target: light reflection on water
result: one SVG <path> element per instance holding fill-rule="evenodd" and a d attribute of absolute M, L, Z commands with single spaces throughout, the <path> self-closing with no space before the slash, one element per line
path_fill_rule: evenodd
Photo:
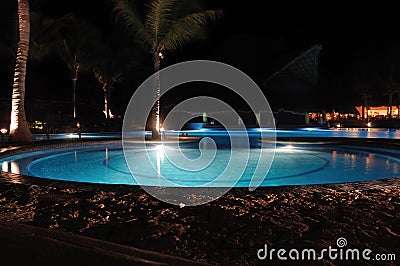
<path fill-rule="evenodd" d="M 104 162 L 105 166 L 106 167 L 108 168 L 109 163 L 108 154 L 108 146 L 105 150 L 105 164 Z"/>
<path fill-rule="evenodd" d="M 13 173 L 14 174 L 20 174 L 20 167 L 18 163 L 14 161 L 3 161 L 2 164 L 2 171 L 7 172 Z"/>
<path fill-rule="evenodd" d="M 16 161 L 11 161 L 11 173 L 18 174 L 20 174 L 20 169 L 18 163 L 14 162 Z"/>

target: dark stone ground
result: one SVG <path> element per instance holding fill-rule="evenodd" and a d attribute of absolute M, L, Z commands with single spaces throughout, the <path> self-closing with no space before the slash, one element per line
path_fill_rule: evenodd
<path fill-rule="evenodd" d="M 264 188 L 251 192 L 245 189 L 232 189 L 228 194 L 213 202 L 202 206 L 181 208 L 163 203 L 151 197 L 138 187 L 77 184 L 73 183 L 19 180 L 17 176 L 8 174 L 0 184 L 0 220 L 9 222 L 26 224 L 73 233 L 141 248 L 212 264 L 241 265 L 261 263 L 257 259 L 256 252 L 266 244 L 273 248 L 314 248 L 318 250 L 329 246 L 336 247 L 336 238 L 343 237 L 347 238 L 349 248 L 370 249 L 375 253 L 395 253 L 400 260 L 400 183 L 398 179 L 392 179 L 355 184 L 294 187 Z M 325 264 L 334 264 L 330 260 L 325 260 Z M 16 184 L 21 181 L 25 184 Z"/>

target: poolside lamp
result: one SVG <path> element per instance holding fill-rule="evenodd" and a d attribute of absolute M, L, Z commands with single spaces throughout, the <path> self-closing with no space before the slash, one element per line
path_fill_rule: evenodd
<path fill-rule="evenodd" d="M 2 137 L 2 143 L 4 143 L 4 136 L 7 132 L 7 129 L 3 128 L 0 130 Z"/>

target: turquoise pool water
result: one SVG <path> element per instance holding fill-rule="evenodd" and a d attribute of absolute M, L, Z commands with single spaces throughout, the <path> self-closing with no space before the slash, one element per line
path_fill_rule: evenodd
<path fill-rule="evenodd" d="M 275 132 L 277 137 L 310 137 L 319 138 L 317 137 L 332 138 L 338 137 L 343 138 L 372 138 L 395 139 L 400 139 L 400 130 L 396 129 L 374 128 L 337 128 L 333 129 L 307 128 L 301 128 L 299 129 L 277 129 Z M 121 138 L 121 132 L 105 132 L 103 133 L 82 133 L 80 138 L 87 139 L 116 138 Z M 217 135 L 224 131 L 213 129 L 203 129 L 199 130 L 192 130 L 176 132 L 172 131 L 165 133 L 169 136 L 177 135 L 183 132 L 192 135 L 204 135 L 205 133 Z M 68 134 L 50 134 L 48 138 L 52 140 L 61 139 L 75 139 L 79 137 L 77 133 L 72 133 Z M 46 140 L 48 137 L 44 134 L 34 134 L 33 137 L 36 140 Z M 260 129 L 249 129 L 249 133 L 252 134 L 258 131 Z M 8 142 L 8 135 L 5 135 L 4 141 Z M 269 129 L 261 129 L 265 132 L 271 131 Z M 144 133 L 138 133 L 139 135 Z"/>
<path fill-rule="evenodd" d="M 400 161 L 396 151 L 345 146 L 336 146 L 308 144 L 294 144 L 290 145 L 278 143 L 273 163 L 269 172 L 261 186 L 276 186 L 339 183 L 379 179 L 398 176 L 400 172 Z M 137 185 L 136 180 L 130 173 L 126 163 L 122 148 L 119 144 L 106 144 L 81 147 L 62 148 L 43 151 L 28 152 L 0 159 L 1 171 L 18 173 L 37 177 L 80 182 Z M 187 171 L 177 168 L 169 159 L 158 146 L 149 147 L 149 157 L 155 169 L 164 177 L 180 186 L 196 186 L 208 183 L 213 180 L 224 171 L 230 156 L 230 149 L 219 149 L 212 163 L 200 171 Z M 245 171 L 235 186 L 239 187 L 248 187 L 257 161 L 257 148 L 250 150 L 250 156 Z M 165 185 L 159 177 L 150 175 L 146 176 L 148 172 L 140 160 L 134 163 L 135 171 L 145 178 L 145 185 L 152 186 L 161 186 Z M 200 155 L 198 148 L 182 148 L 184 156 L 194 159 Z M 166 147 L 172 156 L 180 151 L 170 147 Z M 129 158 L 135 160 L 135 152 L 144 152 L 140 150 L 132 151 Z M 215 186 L 225 187 L 225 183 L 219 182 Z M 243 152 L 243 160 L 247 159 L 247 153 Z"/>

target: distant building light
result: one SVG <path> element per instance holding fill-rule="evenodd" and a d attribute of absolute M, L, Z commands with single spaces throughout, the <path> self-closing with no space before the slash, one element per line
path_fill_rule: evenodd
<path fill-rule="evenodd" d="M 3 128 L 0 130 L 1 134 L 5 135 L 3 134 L 5 134 L 9 131 L 8 130 L 4 128 Z"/>

